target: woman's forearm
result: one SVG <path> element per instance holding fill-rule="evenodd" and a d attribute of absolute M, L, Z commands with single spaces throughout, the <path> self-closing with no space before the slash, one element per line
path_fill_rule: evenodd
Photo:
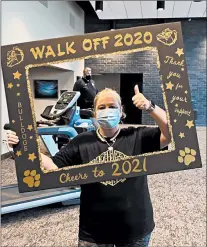
<path fill-rule="evenodd" d="M 156 124 L 158 125 L 160 129 L 162 134 L 161 139 L 161 143 L 163 147 L 169 144 L 171 139 L 171 138 L 168 125 L 166 112 L 158 106 L 156 105 L 155 109 L 151 112 L 149 113 L 151 117 L 155 120 Z"/>
<path fill-rule="evenodd" d="M 58 169 L 58 168 L 54 163 L 51 158 L 50 158 L 47 156 L 41 153 L 42 164 L 45 169 L 47 170 L 51 170 Z"/>

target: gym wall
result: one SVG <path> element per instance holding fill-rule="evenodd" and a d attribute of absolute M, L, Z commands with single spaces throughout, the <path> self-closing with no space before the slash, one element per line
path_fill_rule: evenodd
<path fill-rule="evenodd" d="M 197 115 L 196 126 L 206 126 L 206 18 L 201 18 L 199 19 L 193 19 L 189 22 L 188 19 L 158 19 L 126 20 L 116 20 L 116 29 L 128 28 L 137 26 L 152 25 L 156 24 L 181 21 L 183 34 L 185 53 L 186 60 L 193 104 L 193 108 L 197 111 Z M 158 105 L 163 106 L 163 102 L 161 88 L 157 84 L 159 76 L 156 66 L 156 61 L 153 52 L 142 52 L 116 56 L 106 56 L 103 58 L 86 60 L 86 66 L 92 67 L 92 72 L 96 74 L 103 73 L 143 73 L 143 92 L 146 96 L 155 101 Z M 110 30 L 111 28 L 111 22 L 108 20 L 100 20 L 94 16 L 86 16 L 85 21 L 85 32 L 87 33 Z M 146 113 L 143 112 L 142 117 L 142 124 L 155 124 Z M 106 81 L 106 85 L 108 85 L 110 81 Z"/>
<path fill-rule="evenodd" d="M 60 90 L 71 90 L 73 89 L 74 79 L 74 72 L 72 71 L 65 71 L 59 68 L 41 67 L 39 68 L 33 68 L 30 73 L 30 81 L 31 89 L 33 93 L 34 102 L 34 106 L 35 110 L 36 120 L 41 120 L 41 119 L 46 121 L 48 120 L 43 119 L 40 115 L 44 110 L 46 106 L 50 105 L 54 105 L 57 100 L 58 99 L 35 99 L 34 96 L 34 80 L 58 80 L 58 98 L 60 95 Z"/>
<path fill-rule="evenodd" d="M 84 34 L 84 12 L 76 3 L 67 1 L 44 1 L 44 4 L 41 3 L 42 1 L 2 1 L 1 6 L 2 6 L 1 13 L 1 29 L 2 33 L 1 40 L 1 45 L 6 45 L 24 42 L 69 36 Z M 1 118 L 2 116 L 1 124 L 2 140 L 6 140 L 6 135 L 3 129 L 4 124 L 9 122 L 7 106 L 3 82 L 3 78 L 1 77 L 2 82 L 1 85 Z M 58 67 L 74 71 L 74 82 L 77 75 L 81 75 L 84 67 L 84 60 L 75 62 L 55 65 Z M 7 153 L 9 151 L 4 143 L 1 147 L 1 154 Z"/>

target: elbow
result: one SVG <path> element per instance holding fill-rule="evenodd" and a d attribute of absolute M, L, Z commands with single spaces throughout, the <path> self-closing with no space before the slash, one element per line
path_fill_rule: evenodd
<path fill-rule="evenodd" d="M 161 138 L 160 142 L 161 140 L 161 147 L 163 148 L 167 146 L 171 143 L 171 136 L 168 128 L 167 126 L 167 130 L 163 133 L 162 131 L 161 136 L 160 140 Z"/>

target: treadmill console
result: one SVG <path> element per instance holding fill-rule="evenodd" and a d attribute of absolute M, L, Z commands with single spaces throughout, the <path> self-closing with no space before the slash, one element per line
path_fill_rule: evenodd
<path fill-rule="evenodd" d="M 71 92 L 67 91 L 62 94 L 56 103 L 51 110 L 50 114 L 52 114 L 54 116 L 61 116 L 64 112 L 70 108 L 74 107 L 73 106 L 77 101 L 80 96 L 80 92 Z"/>

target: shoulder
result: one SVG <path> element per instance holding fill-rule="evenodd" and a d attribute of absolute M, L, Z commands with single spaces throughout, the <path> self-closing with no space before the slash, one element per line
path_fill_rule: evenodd
<path fill-rule="evenodd" d="M 141 137 L 139 138 L 143 138 L 147 136 L 151 136 L 157 133 L 159 134 L 160 133 L 160 129 L 157 127 L 150 127 L 144 126 L 142 127 L 130 127 L 121 129 L 121 132 L 120 132 L 122 136 L 126 136 L 135 135 Z"/>
<path fill-rule="evenodd" d="M 75 85 L 80 85 L 84 84 L 84 82 L 82 78 L 79 78 L 75 83 Z"/>
<path fill-rule="evenodd" d="M 122 128 L 120 132 L 121 135 L 126 136 L 134 133 L 137 129 L 138 128 L 132 127 L 128 127 L 126 128 Z"/>
<path fill-rule="evenodd" d="M 95 131 L 87 131 L 89 132 L 84 132 L 79 134 L 74 138 L 71 140 L 71 144 L 75 144 L 78 145 L 85 142 L 90 141 L 94 141 L 96 136 L 96 135 Z"/>

